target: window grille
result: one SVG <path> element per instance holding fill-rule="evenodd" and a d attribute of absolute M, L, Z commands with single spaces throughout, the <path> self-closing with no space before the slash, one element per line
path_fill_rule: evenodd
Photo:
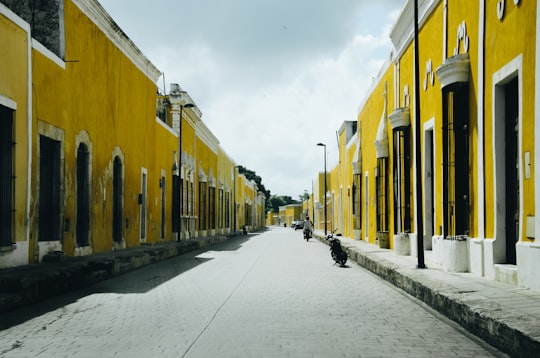
<path fill-rule="evenodd" d="M 362 226 L 362 222 L 361 217 L 362 213 L 361 196 L 361 189 L 362 179 L 361 174 L 354 174 L 353 177 L 352 195 L 353 199 L 353 206 L 354 228 L 356 230 L 361 230 Z"/>
<path fill-rule="evenodd" d="M 469 97 L 468 84 L 457 84 L 444 90 L 443 95 L 443 203 L 444 207 L 443 214 L 443 238 L 452 238 L 469 235 L 469 122 Z"/>
<path fill-rule="evenodd" d="M 215 187 L 210 187 L 208 191 L 209 201 L 208 214 L 209 224 L 209 228 L 211 229 L 215 229 L 216 227 L 216 217 L 215 212 L 216 204 L 215 191 Z"/>
<path fill-rule="evenodd" d="M 207 226 L 207 217 L 206 213 L 207 205 L 207 183 L 205 182 L 200 182 L 199 185 L 199 214 L 198 212 L 199 220 L 199 230 L 206 230 Z"/>
<path fill-rule="evenodd" d="M 408 127 L 393 131 L 393 168 L 394 190 L 394 205 L 395 209 L 394 222 L 394 227 L 397 233 L 407 233 L 411 231 L 411 218 L 410 211 L 411 207 L 410 186 L 410 136 L 410 129 Z"/>
<path fill-rule="evenodd" d="M 187 210 L 188 208 L 187 215 L 190 216 L 194 216 L 195 210 L 195 206 L 194 187 L 194 183 L 190 182 L 188 182 L 187 187 L 188 192 L 187 194 L 188 198 L 187 203 Z"/>
<path fill-rule="evenodd" d="M 376 205 L 377 227 L 377 232 L 384 231 L 388 231 L 388 199 L 387 195 L 389 190 L 388 185 L 388 158 L 377 158 L 376 179 L 376 195 L 377 201 Z"/>
<path fill-rule="evenodd" d="M 223 189 L 219 189 L 218 196 L 218 228 L 221 229 L 224 227 L 224 191 Z"/>
<path fill-rule="evenodd" d="M 226 192 L 225 195 L 225 227 L 231 228 L 229 227 L 233 226 L 231 224 L 231 218 L 230 211 L 231 205 L 230 196 L 231 196 L 230 192 Z"/>

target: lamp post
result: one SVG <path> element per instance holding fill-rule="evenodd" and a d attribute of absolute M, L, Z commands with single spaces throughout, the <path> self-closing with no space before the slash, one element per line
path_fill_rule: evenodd
<path fill-rule="evenodd" d="M 326 164 L 326 144 L 322 143 L 318 143 L 317 146 L 323 146 L 324 148 L 324 207 L 323 205 L 324 211 L 324 221 L 325 237 L 327 234 L 327 221 L 326 202 L 327 185 Z"/>
<path fill-rule="evenodd" d="M 189 103 L 181 104 L 180 105 L 179 121 L 178 148 L 178 177 L 179 181 L 178 186 L 179 212 L 178 227 L 178 241 L 182 240 L 181 239 L 182 227 L 182 219 L 181 219 L 183 212 L 183 205 L 182 201 L 183 197 L 183 185 L 179 185 L 182 183 L 182 117 L 184 108 L 192 108 L 196 106 L 192 103 L 187 102 Z"/>

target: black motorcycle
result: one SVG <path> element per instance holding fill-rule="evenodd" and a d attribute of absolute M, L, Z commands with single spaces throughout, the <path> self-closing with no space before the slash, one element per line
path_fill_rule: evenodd
<path fill-rule="evenodd" d="M 331 233 L 326 236 L 326 240 L 329 240 L 330 245 L 330 249 L 331 255 L 333 260 L 341 266 L 345 266 L 348 256 L 341 246 L 340 240 Z"/>
<path fill-rule="evenodd" d="M 303 235 L 305 240 L 308 241 L 310 241 L 308 240 L 312 237 L 312 233 L 311 230 L 307 229 L 303 229 Z"/>

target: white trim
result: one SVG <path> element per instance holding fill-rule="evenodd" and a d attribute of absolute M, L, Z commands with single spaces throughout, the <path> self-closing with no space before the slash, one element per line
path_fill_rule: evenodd
<path fill-rule="evenodd" d="M 25 218 L 26 216 L 26 230 L 25 239 L 29 241 L 30 233 L 30 229 L 32 225 L 30 221 L 30 211 L 32 192 L 31 194 L 32 170 L 31 172 L 32 164 L 32 85 L 32 42 L 30 25 L 0 2 L 0 13 L 17 26 L 27 33 L 27 38 L 27 111 L 26 115 L 27 125 L 27 176 L 26 199 Z M 15 108 L 11 108 L 16 110 L 16 103 L 8 99 L 7 98 L 6 104 L 13 103 L 15 104 Z"/>
<path fill-rule="evenodd" d="M 369 202 L 370 204 L 369 195 L 369 170 L 364 173 L 364 214 L 365 218 L 363 226 L 364 228 L 364 238 L 368 243 L 369 239 L 369 226 L 370 222 L 369 217 Z"/>
<path fill-rule="evenodd" d="M 443 33 L 442 50 L 442 56 L 443 62 L 446 60 L 447 56 L 447 51 L 448 31 L 448 0 L 444 0 L 443 9 L 443 30 L 442 35 Z"/>
<path fill-rule="evenodd" d="M 16 25 L 29 34 L 30 34 L 31 30 L 30 26 L 27 22 L 12 11 L 6 6 L 4 4 L 0 3 L 0 14 L 4 15 L 7 19 L 11 21 Z"/>
<path fill-rule="evenodd" d="M 143 202 L 140 206 L 139 217 L 140 215 L 139 230 L 139 238 L 140 242 L 146 242 L 148 233 L 148 222 L 147 218 L 148 214 L 148 182 L 149 184 L 148 175 L 148 171 L 146 167 L 141 167 L 141 189 L 140 193 L 143 197 Z M 142 225 L 144 220 L 144 237 L 140 234 L 143 234 Z M 144 209 L 144 218 L 143 215 L 143 206 L 145 206 Z"/>
<path fill-rule="evenodd" d="M 400 59 L 414 39 L 414 2 L 409 0 L 408 0 L 402 10 L 398 19 L 391 30 L 390 37 L 395 49 L 395 57 Z M 437 7 L 441 0 L 419 0 L 418 4 L 419 30 L 421 30 L 423 26 Z"/>
<path fill-rule="evenodd" d="M 54 53 L 47 48 L 45 46 L 35 39 L 31 39 L 32 48 L 33 48 L 47 58 L 64 70 L 66 69 L 66 63 L 59 57 Z"/>
<path fill-rule="evenodd" d="M 535 120 L 534 124 L 535 132 L 534 136 L 535 140 L 534 157 L 536 161 L 540 160 L 540 90 L 538 87 L 540 83 L 540 0 L 537 0 L 536 31 L 536 52 L 535 75 Z M 535 209 L 535 232 L 537 236 L 540 235 L 540 165 L 536 164 L 534 167 L 534 175 Z"/>
<path fill-rule="evenodd" d="M 178 136 L 179 134 L 173 130 L 170 126 L 163 122 L 160 118 L 156 116 L 156 122 L 162 127 L 168 131 L 169 133 L 178 138 Z"/>
<path fill-rule="evenodd" d="M 32 168 L 33 164 L 32 160 L 33 144 L 33 114 L 32 77 L 33 70 L 32 69 L 33 62 L 32 61 L 32 50 L 31 45 L 32 41 L 31 34 L 31 30 L 29 24 L 26 24 L 25 28 L 27 32 L 27 110 L 27 176 L 26 211 L 25 215 L 27 224 L 26 229 L 26 240 L 30 241 L 30 230 L 33 225 L 30 214 L 31 209 L 32 185 Z"/>
<path fill-rule="evenodd" d="M 424 209 L 428 207 L 428 189 L 433 192 L 433 197 L 429 198 L 432 200 L 432 206 L 434 210 L 433 216 L 431 219 L 432 223 L 431 227 L 433 228 L 432 236 L 437 235 L 435 225 L 436 221 L 435 218 L 437 198 L 437 191 L 435 190 L 437 187 L 437 167 L 435 164 L 436 160 L 436 134 L 434 129 L 435 125 L 435 118 L 432 118 L 425 122 L 423 128 L 423 139 L 424 157 L 422 161 L 423 168 L 422 169 L 424 184 L 423 182 L 424 192 L 423 201 L 424 211 L 423 209 L 424 235 L 425 235 L 427 224 L 427 210 Z M 429 159 L 427 155 L 427 143 L 426 145 L 427 132 L 431 132 L 432 141 L 431 162 L 433 188 L 428 187 L 427 181 L 426 160 Z M 442 188 L 442 181 L 441 186 Z"/>
<path fill-rule="evenodd" d="M 1 105 L 15 111 L 17 110 L 17 103 L 9 98 L 0 95 L 0 105 Z"/>
<path fill-rule="evenodd" d="M 477 107 L 477 157 L 478 168 L 477 175 L 477 209 L 478 215 L 477 226 L 477 238 L 481 239 L 485 239 L 485 174 L 484 151 L 484 114 L 485 97 L 484 66 L 485 22 L 485 0 L 479 0 L 479 23 L 478 46 L 478 92 L 477 97 L 479 100 Z"/>

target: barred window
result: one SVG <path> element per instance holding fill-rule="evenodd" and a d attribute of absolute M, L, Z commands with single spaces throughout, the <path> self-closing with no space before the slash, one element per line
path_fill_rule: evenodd
<path fill-rule="evenodd" d="M 384 231 L 388 231 L 388 199 L 387 195 L 389 190 L 388 185 L 388 158 L 377 158 L 376 179 L 376 200 L 377 232 Z"/>
<path fill-rule="evenodd" d="M 215 187 L 210 187 L 208 191 L 209 201 L 208 206 L 209 204 L 208 210 L 209 228 L 211 229 L 215 229 L 216 227 L 216 217 L 215 212 L 216 204 L 215 191 Z"/>
<path fill-rule="evenodd" d="M 199 185 L 199 214 L 198 212 L 199 220 L 199 230 L 205 230 L 207 226 L 207 217 L 206 213 L 207 207 L 207 183 L 205 182 L 200 182 Z"/>
<path fill-rule="evenodd" d="M 230 213 L 231 203 L 231 199 L 230 201 L 231 194 L 230 192 L 226 192 L 225 195 L 225 207 L 224 205 L 225 211 L 225 227 L 231 228 L 229 227 L 233 226 L 231 224 L 231 217 Z"/>
<path fill-rule="evenodd" d="M 218 194 L 218 228 L 220 228 L 220 229 L 224 227 L 224 201 L 224 191 L 223 189 L 219 189 Z"/>
<path fill-rule="evenodd" d="M 394 191 L 394 206 L 395 210 L 394 221 L 394 226 L 397 233 L 407 233 L 411 231 L 411 217 L 410 212 L 411 206 L 410 173 L 411 175 L 410 158 L 410 131 L 409 127 L 405 127 L 393 131 L 393 169 Z"/>
<path fill-rule="evenodd" d="M 468 84 L 458 84 L 445 88 L 443 94 L 443 214 L 444 238 L 469 234 L 469 121 L 468 115 L 469 111 L 469 95 Z"/>
<path fill-rule="evenodd" d="M 353 176 L 352 197 L 353 209 L 352 207 L 354 222 L 354 230 L 361 230 L 362 226 L 361 213 L 362 209 L 361 200 L 361 189 L 362 179 L 361 174 L 354 174 Z"/>

